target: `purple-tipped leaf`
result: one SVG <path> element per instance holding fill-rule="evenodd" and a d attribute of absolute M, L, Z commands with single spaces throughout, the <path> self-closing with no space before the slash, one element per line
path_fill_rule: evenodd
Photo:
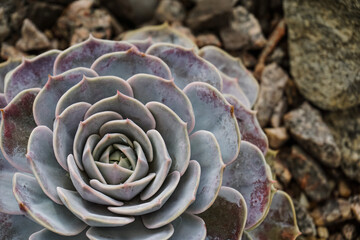
<path fill-rule="evenodd" d="M 183 121 L 187 123 L 188 132 L 191 132 L 195 124 L 194 113 L 192 108 L 191 103 L 187 97 L 174 83 L 174 81 L 169 81 L 155 76 L 144 74 L 138 74 L 128 79 L 128 82 L 132 87 L 135 98 L 144 104 L 149 102 L 154 101 L 162 103 L 167 106 L 175 112 Z"/>
<path fill-rule="evenodd" d="M 185 88 L 188 84 L 196 81 L 205 82 L 215 87 L 220 91 L 222 90 L 222 81 L 220 73 L 215 66 L 210 63 L 197 55 L 192 49 L 187 49 L 176 45 L 161 43 L 159 43 L 152 46 L 148 49 L 146 53 L 152 55 L 156 56 L 163 60 L 169 67 L 171 71 L 175 84 L 181 89 Z"/>
<path fill-rule="evenodd" d="M 60 74 L 70 69 L 78 67 L 85 67 L 89 68 L 96 59 L 101 56 L 107 53 L 115 52 L 120 51 L 125 51 L 133 47 L 130 43 L 105 40 L 97 39 L 91 36 L 85 41 L 81 43 L 75 45 L 63 51 L 57 58 L 54 65 L 54 75 Z"/>
<path fill-rule="evenodd" d="M 180 179 L 178 186 L 174 192 L 170 197 L 166 203 L 158 211 L 144 215 L 142 217 L 143 222 L 146 227 L 150 229 L 155 229 L 166 225 L 174 220 L 184 212 L 185 212 L 189 205 L 194 202 L 197 190 L 199 185 L 201 172 L 200 165 L 195 161 L 190 161 L 189 165 L 186 172 L 184 174 Z"/>
<path fill-rule="evenodd" d="M 14 69 L 5 83 L 5 87 L 4 90 L 7 101 L 10 102 L 17 94 L 26 89 L 33 88 L 40 88 L 44 86 L 48 79 L 48 75 L 53 73 L 52 71 L 54 62 L 56 58 L 60 52 L 59 50 L 50 50 L 30 60 L 24 59 L 21 65 Z"/>
<path fill-rule="evenodd" d="M 93 70 L 86 68 L 75 68 L 56 76 L 49 76 L 48 82 L 46 83 L 44 88 L 42 88 L 35 100 L 33 109 L 35 121 L 38 125 L 44 125 L 51 129 L 52 129 L 55 118 L 55 114 L 56 106 L 59 100 L 64 93 L 69 89 L 82 80 L 83 76 L 92 77 L 97 77 L 98 75 Z"/>
<path fill-rule="evenodd" d="M 150 37 L 153 42 L 162 42 L 176 44 L 184 47 L 197 49 L 196 44 L 189 38 L 172 27 L 165 23 L 157 26 L 148 26 L 141 28 L 137 30 L 131 31 L 126 32 L 124 36 L 123 35 L 123 40 L 144 40 Z"/>
<path fill-rule="evenodd" d="M 70 179 L 67 172 L 59 165 L 54 154 L 53 147 L 53 134 L 51 130 L 45 126 L 37 126 L 32 132 L 29 139 L 28 146 L 27 157 L 34 175 L 44 193 L 53 201 L 59 204 L 63 204 L 62 203 L 57 193 L 56 188 L 61 187 L 69 189 L 74 189 L 74 188 Z"/>
<path fill-rule="evenodd" d="M 91 67 L 94 70 L 101 76 L 116 76 L 121 78 L 126 79 L 136 74 L 143 73 L 149 74 L 161 77 L 167 79 L 171 79 L 171 74 L 169 69 L 167 65 L 160 59 L 154 56 L 148 55 L 138 51 L 136 48 L 132 48 L 125 52 L 118 52 L 106 54 L 100 57 L 95 61 Z"/>
<path fill-rule="evenodd" d="M 39 224 L 52 231 L 61 235 L 70 236 L 77 235 L 86 228 L 86 225 L 72 214 L 66 207 L 55 203 L 46 196 L 42 191 L 35 178 L 21 173 L 15 173 L 13 180 L 13 191 L 21 209 L 29 216 Z"/>
<path fill-rule="evenodd" d="M 200 130 L 206 130 L 214 134 L 220 147 L 223 161 L 226 165 L 234 160 L 235 160 L 239 152 L 240 144 L 240 134 L 237 122 L 234 113 L 234 107 L 228 103 L 220 92 L 216 89 L 208 84 L 199 82 L 195 82 L 190 84 L 184 89 L 184 93 L 187 95 L 191 102 L 195 113 L 195 126 L 193 132 Z"/>
<path fill-rule="evenodd" d="M 219 194 L 216 200 L 212 206 L 208 210 L 203 213 L 199 215 L 205 222 L 207 230 L 207 239 L 231 239 L 236 240 L 241 239 L 242 234 L 244 230 L 246 220 L 247 210 L 245 201 L 241 194 L 233 188 L 225 187 L 221 187 Z"/>
<path fill-rule="evenodd" d="M 32 130 L 36 127 L 36 124 L 33 117 L 32 111 L 34 99 L 41 89 L 38 88 L 31 89 L 28 89 L 23 91 L 14 98 L 2 111 L 2 118 L 0 132 L 0 146 L 5 158 L 16 168 L 21 171 L 32 173 L 26 158 L 28 140 Z"/>
<path fill-rule="evenodd" d="M 294 207 L 291 198 L 285 192 L 281 191 L 277 191 L 274 196 L 268 213 L 263 222 L 259 226 L 252 230 L 248 232 L 248 236 L 249 235 L 254 239 L 270 240 L 274 239 L 285 240 L 293 240 L 301 234 L 297 226 Z"/>
<path fill-rule="evenodd" d="M 226 166 L 223 177 L 223 185 L 233 188 L 240 192 L 246 201 L 247 209 L 246 229 L 253 227 L 261 221 L 266 214 L 270 205 L 271 199 L 271 193 L 272 179 L 271 172 L 268 171 L 266 162 L 262 153 L 256 146 L 243 140 L 240 147 L 241 150 L 238 156 L 234 162 Z"/>

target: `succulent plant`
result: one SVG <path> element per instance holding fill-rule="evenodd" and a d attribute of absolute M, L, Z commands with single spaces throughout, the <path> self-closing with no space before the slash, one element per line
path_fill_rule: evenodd
<path fill-rule="evenodd" d="M 31 59 L 6 62 L 0 65 L 1 90 L 0 99 L 2 116 L 0 134 L 1 154 L 0 158 L 1 182 L 0 209 L 1 239 L 203 239 L 270 239 L 294 239 L 298 233 L 291 199 L 283 192 L 273 190 L 271 173 L 263 155 L 268 151 L 267 140 L 257 121 L 255 112 L 250 109 L 256 100 L 259 86 L 256 81 L 239 61 L 218 48 L 209 46 L 199 50 L 190 39 L 166 25 L 146 27 L 126 34 L 123 41 L 113 41 L 90 38 L 63 51 L 51 50 Z"/>

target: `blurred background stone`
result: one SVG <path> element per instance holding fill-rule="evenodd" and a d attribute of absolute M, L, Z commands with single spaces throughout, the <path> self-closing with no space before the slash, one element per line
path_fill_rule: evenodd
<path fill-rule="evenodd" d="M 360 17 L 360 2 L 357 0 L 343 0 L 339 1 L 327 0 L 318 1 L 308 0 L 284 0 L 284 6 L 285 16 L 288 27 L 288 39 L 291 69 L 291 73 L 301 92 L 305 97 L 319 107 L 330 110 L 341 109 L 345 109 L 360 104 L 360 71 L 359 67 L 360 63 Z"/>

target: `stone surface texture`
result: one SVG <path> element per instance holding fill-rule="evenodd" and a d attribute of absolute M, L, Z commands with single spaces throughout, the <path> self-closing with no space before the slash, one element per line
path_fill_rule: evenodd
<path fill-rule="evenodd" d="M 255 110 L 257 111 L 257 115 L 259 122 L 262 127 L 266 126 L 269 121 L 274 109 L 283 96 L 284 88 L 289 77 L 283 69 L 275 63 L 266 66 L 262 73 L 260 87 L 259 97 L 257 102 L 255 105 Z"/>
<path fill-rule="evenodd" d="M 342 158 L 341 163 L 341 167 L 344 173 L 350 178 L 359 182 L 360 182 L 360 107 L 356 107 L 351 109 L 342 111 L 337 111 L 331 112 L 326 114 L 325 119 L 333 133 L 336 141 L 340 149 Z"/>
<path fill-rule="evenodd" d="M 16 44 L 16 47 L 23 51 L 27 51 L 36 50 L 46 49 L 50 47 L 50 44 L 49 40 L 44 33 L 41 32 L 29 19 L 25 19 L 22 27 L 21 32 L 22 38 L 19 39 Z"/>
<path fill-rule="evenodd" d="M 321 113 L 306 102 L 298 108 L 288 113 L 284 117 L 284 121 L 286 126 L 289 130 L 291 134 L 298 143 L 305 149 L 310 153 L 317 158 L 323 163 L 331 167 L 339 167 L 341 160 L 341 156 L 340 151 L 336 144 L 335 140 L 330 130 L 321 117 Z"/>
<path fill-rule="evenodd" d="M 291 150 L 291 154 L 288 158 L 286 162 L 291 172 L 293 177 L 296 181 L 301 189 L 305 192 L 308 197 L 314 201 L 321 201 L 327 199 L 330 195 L 332 190 L 328 178 L 320 167 L 312 157 L 307 154 L 298 146 L 294 145 Z"/>
<path fill-rule="evenodd" d="M 258 49 L 264 47 L 266 43 L 266 40 L 262 32 L 260 25 L 254 15 L 250 13 L 242 6 L 239 6 L 233 9 L 231 18 L 229 26 L 225 28 L 220 31 L 220 35 L 224 44 L 224 47 L 229 50 L 234 50 L 244 48 Z"/>
<path fill-rule="evenodd" d="M 288 39 L 291 69 L 291 73 L 301 93 L 309 100 L 319 107 L 327 110 L 344 109 L 360 104 L 360 50 L 359 46 L 360 42 L 360 1 L 356 0 L 341 0 L 337 1 L 329 0 L 316 1 L 312 0 L 284 0 L 284 5 L 285 17 L 288 28 Z"/>

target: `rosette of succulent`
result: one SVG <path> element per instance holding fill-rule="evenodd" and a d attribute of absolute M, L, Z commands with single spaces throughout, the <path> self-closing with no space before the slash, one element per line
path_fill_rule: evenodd
<path fill-rule="evenodd" d="M 160 26 L 150 26 L 125 34 L 122 41 L 113 41 L 90 38 L 63 51 L 51 50 L 33 58 L 20 61 L 9 60 L 0 65 L 0 96 L 1 112 L 0 201 L 1 239 L 109 239 L 264 239 L 294 239 L 298 234 L 293 205 L 290 198 L 283 192 L 274 190 L 271 172 L 263 156 L 268 150 L 267 139 L 257 121 L 256 114 L 251 108 L 257 98 L 259 85 L 238 59 L 216 47 L 210 46 L 199 49 L 190 39 L 165 24 Z"/>

